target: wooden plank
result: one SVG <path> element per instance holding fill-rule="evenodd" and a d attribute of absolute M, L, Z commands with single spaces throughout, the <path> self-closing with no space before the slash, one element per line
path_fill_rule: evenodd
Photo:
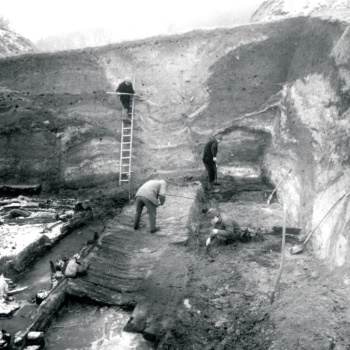
<path fill-rule="evenodd" d="M 126 283 L 128 282 L 128 280 L 116 278 L 113 278 L 113 280 L 109 279 L 108 280 L 103 278 L 104 277 L 99 274 L 91 273 L 89 273 L 88 277 L 83 278 L 91 283 L 96 285 L 98 289 L 99 286 L 103 287 L 110 290 L 120 292 L 128 292 L 135 291 L 139 290 L 140 287 L 143 281 L 144 280 L 138 279 L 140 280 L 129 280 L 130 283 Z"/>
<path fill-rule="evenodd" d="M 134 274 L 113 273 L 109 272 L 105 272 L 100 269 L 95 268 L 90 271 L 89 270 L 89 275 L 85 278 L 90 279 L 90 276 L 94 276 L 103 280 L 103 279 L 107 278 L 112 281 L 112 280 L 119 283 L 126 283 L 134 281 L 143 280 L 145 276 L 142 276 Z"/>
<path fill-rule="evenodd" d="M 97 250 L 96 253 L 97 256 L 101 256 L 101 254 L 110 255 L 117 257 L 118 255 L 121 257 L 130 257 L 132 254 L 125 251 L 125 247 L 122 247 L 121 249 L 120 245 L 115 245 L 111 243 L 107 244 L 109 245 L 105 244 L 103 246 L 99 246 L 100 249 Z"/>
<path fill-rule="evenodd" d="M 110 260 L 100 258 L 98 259 L 90 259 L 89 264 L 90 262 L 90 266 L 89 269 L 94 266 L 99 266 L 102 268 L 114 270 L 118 270 L 122 271 L 124 270 L 128 271 L 130 268 L 130 264 L 127 263 L 123 261 L 115 260 L 113 261 L 112 266 Z"/>
<path fill-rule="evenodd" d="M 144 278 L 143 274 L 139 274 L 131 272 L 130 269 L 126 269 L 122 270 L 118 269 L 106 269 L 105 265 L 101 264 L 96 264 L 92 266 L 91 266 L 88 271 L 89 275 L 91 273 L 95 274 L 97 270 L 97 272 L 104 276 L 113 277 L 124 279 L 131 279 L 129 280 Z"/>
<path fill-rule="evenodd" d="M 48 328 L 51 321 L 59 311 L 65 301 L 66 297 L 66 289 L 68 282 L 67 278 L 63 280 L 63 281 L 54 288 L 45 300 L 41 303 L 34 316 L 31 323 L 27 328 L 27 329 L 16 336 L 16 346 L 22 345 L 23 347 L 25 344 L 27 334 L 32 331 L 44 331 Z"/>
<path fill-rule="evenodd" d="M 107 289 L 102 286 L 96 286 L 88 281 L 79 279 L 70 280 L 66 289 L 67 294 L 82 298 L 87 298 L 94 301 L 109 305 L 114 305 L 123 306 L 127 305 L 132 308 L 136 305 L 135 295 L 131 293 L 120 293 L 116 292 L 112 293 L 110 289 Z"/>

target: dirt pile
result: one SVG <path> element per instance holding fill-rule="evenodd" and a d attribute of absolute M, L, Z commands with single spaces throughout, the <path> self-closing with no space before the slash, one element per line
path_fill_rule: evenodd
<path fill-rule="evenodd" d="M 13 32 L 4 29 L 0 29 L 0 58 L 5 57 L 18 55 L 28 53 L 34 53 L 36 50 L 34 44 L 27 39 Z"/>
<path fill-rule="evenodd" d="M 188 176 L 198 180 L 203 170 L 201 155 L 204 144 L 214 132 L 223 131 L 225 140 L 220 146 L 218 161 L 221 175 L 265 177 L 275 184 L 292 168 L 292 173 L 281 187 L 279 198 L 288 204 L 288 223 L 308 230 L 315 225 L 336 199 L 339 192 L 349 192 L 349 161 L 347 152 L 349 140 L 349 124 L 347 116 L 349 103 L 349 54 L 347 46 L 348 27 L 346 23 L 308 18 L 295 18 L 279 22 L 208 31 L 196 31 L 182 35 L 154 38 L 103 47 L 51 54 L 38 54 L 4 59 L 0 61 L 1 96 L 0 121 L 0 177 L 3 183 L 41 183 L 44 191 L 66 188 L 76 189 L 115 183 L 118 177 L 121 118 L 121 106 L 117 97 L 106 93 L 114 90 L 125 74 L 136 78 L 136 91 L 144 98 L 136 103 L 133 162 L 133 189 L 146 178 L 159 175 L 176 181 Z M 347 252 L 348 196 L 332 213 L 318 237 L 317 250 L 320 257 L 329 258 L 333 265 L 345 265 Z M 331 236 L 325 232 L 336 232 Z"/>

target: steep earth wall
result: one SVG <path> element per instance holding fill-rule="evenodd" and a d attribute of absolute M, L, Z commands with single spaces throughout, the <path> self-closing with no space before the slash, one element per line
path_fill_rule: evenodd
<path fill-rule="evenodd" d="M 114 90 L 125 75 L 136 77 L 136 91 L 145 98 L 136 102 L 133 162 L 134 186 L 148 177 L 156 175 L 174 179 L 191 176 L 198 179 L 203 170 L 201 155 L 204 144 L 212 134 L 221 130 L 225 136 L 220 148 L 218 162 L 221 176 L 262 176 L 277 184 L 288 171 L 293 169 L 280 188 L 279 197 L 288 206 L 288 224 L 302 227 L 307 234 L 342 194 L 350 192 L 349 171 L 349 122 L 347 117 L 350 100 L 349 92 L 350 84 L 348 37 L 348 23 L 307 18 L 295 18 L 279 22 L 249 25 L 235 28 L 193 32 L 179 36 L 163 37 L 108 46 L 53 54 L 28 55 L 0 60 L 1 99 L 0 104 L 0 178 L 5 183 L 42 183 L 44 190 L 96 186 L 117 180 L 119 160 L 121 116 L 121 106 L 116 95 L 105 93 Z M 345 197 L 332 211 L 315 235 L 314 246 L 318 255 L 336 265 L 344 265 L 348 260 L 349 197 Z"/>

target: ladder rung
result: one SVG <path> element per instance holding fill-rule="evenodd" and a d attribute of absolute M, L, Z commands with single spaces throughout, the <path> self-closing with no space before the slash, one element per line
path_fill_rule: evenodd
<path fill-rule="evenodd" d="M 123 130 L 131 130 L 133 128 L 129 127 L 124 127 Z"/>
<path fill-rule="evenodd" d="M 131 157 L 123 157 L 120 159 L 131 159 Z"/>

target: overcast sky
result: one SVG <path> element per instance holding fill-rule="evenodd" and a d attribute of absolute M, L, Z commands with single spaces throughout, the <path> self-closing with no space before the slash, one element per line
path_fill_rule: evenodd
<path fill-rule="evenodd" d="M 57 34 L 74 32 L 87 29 L 102 28 L 118 33 L 121 40 L 142 38 L 159 34 L 167 34 L 186 31 L 198 28 L 224 26 L 232 26 L 247 23 L 251 15 L 264 0 L 131 0 L 127 1 L 115 0 L 35 0 L 2 0 L 0 7 L 0 15 L 9 21 L 12 30 L 34 42 L 42 38 Z"/>

